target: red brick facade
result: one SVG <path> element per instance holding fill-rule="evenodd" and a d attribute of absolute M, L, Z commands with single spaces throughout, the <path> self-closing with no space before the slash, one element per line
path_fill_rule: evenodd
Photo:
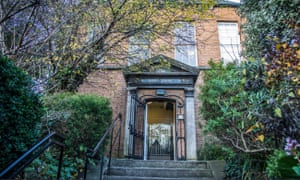
<path fill-rule="evenodd" d="M 80 93 L 89 93 L 107 97 L 111 100 L 111 105 L 115 116 L 119 111 L 122 115 L 124 128 L 125 126 L 127 100 L 127 87 L 123 73 L 121 69 L 115 69 L 102 68 L 90 74 L 88 77 L 80 87 L 79 90 Z M 236 9 L 229 7 L 217 7 L 212 10 L 214 17 L 212 17 L 195 21 L 197 46 L 197 59 L 199 67 L 207 67 L 209 59 L 220 60 L 220 50 L 219 45 L 217 23 L 220 22 L 234 22 L 238 23 L 240 28 L 241 19 L 236 13 Z M 199 113 L 199 109 L 201 102 L 197 99 L 200 93 L 199 87 L 203 82 L 203 76 L 204 70 L 200 70 L 200 72 L 194 88 L 195 109 L 196 145 L 198 149 L 203 141 L 201 128 L 199 125 L 205 122 Z M 179 94 L 184 100 L 185 96 L 183 90 L 168 90 L 168 93 Z M 138 95 L 145 94 L 153 94 L 156 92 L 152 89 L 138 91 Z M 174 58 L 174 52 L 170 51 L 164 55 Z M 125 130 L 122 130 L 121 147 L 124 147 L 122 139 L 123 139 Z M 159 52 L 154 52 L 151 54 L 159 54 Z"/>

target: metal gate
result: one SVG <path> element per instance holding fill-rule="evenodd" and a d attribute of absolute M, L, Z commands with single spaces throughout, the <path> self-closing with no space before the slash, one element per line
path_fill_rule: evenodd
<path fill-rule="evenodd" d="M 132 95 L 130 101 L 131 106 L 130 108 L 130 112 L 129 131 L 129 137 L 128 154 L 129 158 L 139 159 L 143 159 L 144 147 L 144 120 L 145 104 L 139 102 L 136 95 Z"/>
<path fill-rule="evenodd" d="M 163 97 L 159 96 L 146 95 L 139 97 L 135 94 L 131 96 L 130 103 L 131 107 L 130 108 L 129 134 L 128 155 L 129 158 L 139 159 L 143 159 L 144 155 L 144 143 L 145 139 L 144 134 L 145 113 L 146 101 L 148 99 L 157 99 L 174 100 L 176 104 L 175 109 L 176 113 L 175 122 L 175 149 L 174 149 L 177 160 L 186 160 L 186 134 L 185 129 L 184 106 L 184 100 L 179 97 L 180 96 L 174 95 L 167 95 Z M 155 147 L 155 143 L 153 147 L 154 152 L 160 150 Z"/>

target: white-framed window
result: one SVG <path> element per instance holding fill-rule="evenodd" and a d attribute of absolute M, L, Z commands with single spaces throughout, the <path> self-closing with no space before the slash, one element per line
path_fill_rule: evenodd
<path fill-rule="evenodd" d="M 239 63 L 241 59 L 240 53 L 241 49 L 240 42 L 240 37 L 238 29 L 238 23 L 232 22 L 219 22 L 218 25 L 218 32 L 219 38 L 220 52 L 221 58 L 225 64 L 236 61 Z"/>
<path fill-rule="evenodd" d="M 227 1 L 236 3 L 240 3 L 240 0 L 227 0 Z"/>
<path fill-rule="evenodd" d="M 150 58 L 150 41 L 148 35 L 149 34 L 145 32 L 131 37 L 129 39 L 128 56 L 129 56 L 128 61 L 128 65 L 130 65 L 141 61 Z"/>
<path fill-rule="evenodd" d="M 187 22 L 176 22 L 175 25 L 174 33 L 175 33 L 174 41 L 175 47 L 175 59 L 182 62 L 192 66 L 197 66 L 197 57 L 196 40 L 196 36 L 195 27 L 193 23 Z"/>

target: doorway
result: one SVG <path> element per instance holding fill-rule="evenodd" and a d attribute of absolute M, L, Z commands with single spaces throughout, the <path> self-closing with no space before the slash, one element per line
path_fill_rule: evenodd
<path fill-rule="evenodd" d="M 145 135 L 146 139 L 144 149 L 145 150 L 144 155 L 145 155 L 144 159 L 151 160 L 174 160 L 174 153 L 175 121 L 175 102 L 166 100 L 154 100 L 147 102 L 146 108 Z"/>

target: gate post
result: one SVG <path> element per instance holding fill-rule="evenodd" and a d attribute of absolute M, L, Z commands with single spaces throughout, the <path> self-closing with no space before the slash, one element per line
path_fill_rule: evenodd
<path fill-rule="evenodd" d="M 126 112 L 125 127 L 124 132 L 125 130 L 124 139 L 124 154 L 125 158 L 127 155 L 128 157 L 132 155 L 133 151 L 133 140 L 131 136 L 130 135 L 130 125 L 132 122 L 130 121 L 134 120 L 131 118 L 134 118 L 133 110 L 135 109 L 136 103 L 135 105 L 136 101 L 134 98 L 136 97 L 136 87 L 129 87 L 131 88 L 127 88 L 127 101 Z"/>

